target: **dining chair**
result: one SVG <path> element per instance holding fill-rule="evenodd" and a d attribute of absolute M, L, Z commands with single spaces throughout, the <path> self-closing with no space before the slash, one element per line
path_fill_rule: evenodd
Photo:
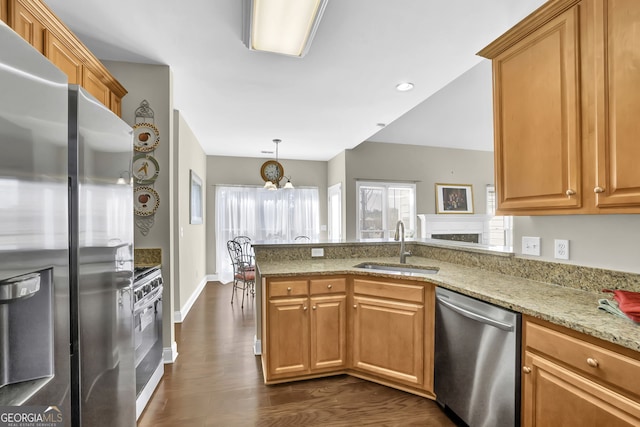
<path fill-rule="evenodd" d="M 250 293 L 254 296 L 255 276 L 255 268 L 247 263 L 245 256 L 243 253 L 242 245 L 234 240 L 229 240 L 227 243 L 227 247 L 231 261 L 232 261 L 234 278 L 233 279 L 233 284 L 231 300 L 232 305 L 238 289 L 242 291 L 242 297 L 241 308 L 243 308 L 245 295 Z"/>
<path fill-rule="evenodd" d="M 243 260 L 247 263 L 248 268 L 255 269 L 255 259 L 251 245 L 252 240 L 249 236 L 240 235 L 242 236 L 237 236 L 232 239 L 241 245 L 242 251 Z"/>

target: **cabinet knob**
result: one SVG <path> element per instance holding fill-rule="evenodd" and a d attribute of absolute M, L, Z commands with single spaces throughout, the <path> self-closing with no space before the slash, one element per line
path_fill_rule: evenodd
<path fill-rule="evenodd" d="M 290 288 L 289 286 L 287 289 L 288 292 L 291 292 L 292 290 L 291 286 Z"/>
<path fill-rule="evenodd" d="M 566 192 L 566 195 L 569 196 L 575 195 L 577 193 L 574 190 L 570 189 L 569 188 Z"/>
<path fill-rule="evenodd" d="M 353 307 L 355 309 L 357 309 L 357 304 L 354 304 Z"/>
<path fill-rule="evenodd" d="M 598 186 L 594 188 L 594 193 L 602 193 L 606 190 L 605 189 L 599 186 Z"/>
<path fill-rule="evenodd" d="M 596 359 L 589 357 L 586 361 L 589 366 L 595 368 L 597 368 L 599 365 L 599 363 Z"/>
<path fill-rule="evenodd" d="M 528 374 L 530 374 L 532 372 L 531 368 L 527 366 L 523 366 L 522 369 L 523 373 Z"/>
<path fill-rule="evenodd" d="M 328 289 L 332 289 L 332 285 L 330 284 L 328 284 L 327 287 Z"/>
<path fill-rule="evenodd" d="M 316 308 L 318 307 L 314 305 L 312 308 L 314 310 L 318 309 Z"/>
<path fill-rule="evenodd" d="M 303 306 L 303 310 L 306 311 L 307 311 L 308 307 L 307 306 Z"/>

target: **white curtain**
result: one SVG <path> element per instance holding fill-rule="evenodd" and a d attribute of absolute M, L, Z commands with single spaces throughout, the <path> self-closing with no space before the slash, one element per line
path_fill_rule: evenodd
<path fill-rule="evenodd" d="M 226 245 L 228 240 L 241 235 L 247 236 L 256 242 L 266 241 L 279 242 L 286 242 L 293 241 L 296 236 L 303 235 L 307 236 L 314 240 L 319 239 L 319 193 L 317 188 L 282 189 L 275 191 L 271 191 L 258 187 L 230 186 L 216 186 L 216 263 L 220 282 L 226 282 L 232 279 L 232 269 Z"/>

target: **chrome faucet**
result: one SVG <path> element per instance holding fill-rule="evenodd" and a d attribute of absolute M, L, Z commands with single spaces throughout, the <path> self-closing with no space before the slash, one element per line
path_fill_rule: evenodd
<path fill-rule="evenodd" d="M 406 257 L 413 254 L 409 251 L 405 251 L 405 230 L 403 222 L 399 220 L 396 225 L 394 240 L 396 241 L 400 240 L 400 263 L 405 265 L 406 261 Z"/>

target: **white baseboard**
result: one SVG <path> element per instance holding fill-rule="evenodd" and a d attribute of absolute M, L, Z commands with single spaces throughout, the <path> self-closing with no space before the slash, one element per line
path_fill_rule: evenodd
<path fill-rule="evenodd" d="M 140 393 L 136 400 L 136 420 L 138 419 L 144 410 L 150 400 L 152 395 L 163 376 L 164 372 L 164 365 L 161 361 L 154 372 L 152 376 L 147 383 Z"/>
<path fill-rule="evenodd" d="M 216 274 L 210 274 L 206 276 L 208 282 L 209 281 L 218 281 L 219 279 L 218 275 Z"/>
<path fill-rule="evenodd" d="M 177 346 L 177 342 L 173 341 L 170 348 L 163 348 L 163 359 L 165 364 L 169 364 L 174 363 L 176 359 L 178 356 Z"/>
<path fill-rule="evenodd" d="M 254 335 L 254 345 L 253 347 L 254 351 L 254 355 L 261 355 L 261 340 L 257 339 L 257 336 Z"/>
<path fill-rule="evenodd" d="M 210 276 L 205 276 L 199 284 L 195 290 L 184 305 L 179 311 L 174 311 L 174 323 L 181 323 L 186 317 L 188 313 L 199 296 L 203 290 L 209 280 L 208 277 Z"/>

